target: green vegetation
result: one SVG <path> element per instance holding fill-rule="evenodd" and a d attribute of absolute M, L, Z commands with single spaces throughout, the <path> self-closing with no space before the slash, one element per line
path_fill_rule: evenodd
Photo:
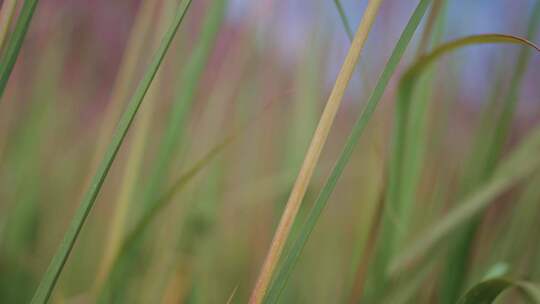
<path fill-rule="evenodd" d="M 396 1 L 368 0 L 362 12 L 352 10 L 359 4 L 342 0 L 293 5 L 258 2 L 178 0 L 92 3 L 80 7 L 35 0 L 5 0 L 0 10 L 0 303 L 444 303 L 540 303 L 540 157 L 540 128 L 537 114 L 540 13 L 540 0 L 505 12 L 509 20 L 484 20 L 487 25 L 508 25 L 508 31 L 468 31 L 469 19 L 483 5 L 439 0 Z M 456 21 L 456 6 L 462 19 Z"/>

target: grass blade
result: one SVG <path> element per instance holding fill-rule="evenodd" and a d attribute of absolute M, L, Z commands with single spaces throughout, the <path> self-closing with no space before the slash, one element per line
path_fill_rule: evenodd
<path fill-rule="evenodd" d="M 466 198 L 460 206 L 452 212 L 428 233 L 393 263 L 391 272 L 398 272 L 404 265 L 422 252 L 428 249 L 441 238 L 471 218 L 471 216 L 484 209 L 491 199 L 523 177 L 530 173 L 535 167 L 532 163 L 524 164 L 520 162 L 522 157 L 530 150 L 534 151 L 539 142 L 540 134 L 538 131 L 528 137 L 515 153 L 507 162 L 502 165 L 495 177 L 470 196 Z M 540 52 L 537 46 L 525 39 L 513 36 L 496 34 L 487 34 L 462 38 L 445 44 L 439 47 L 431 53 L 425 56 L 409 69 L 401 82 L 399 95 L 400 103 L 405 104 L 409 103 L 415 83 L 423 69 L 439 57 L 450 51 L 469 45 L 484 43 L 505 43 L 518 44 L 533 48 Z M 529 155 L 529 161 L 535 158 Z"/>
<path fill-rule="evenodd" d="M 478 159 L 472 159 L 471 164 L 464 173 L 465 179 L 461 190 L 466 195 L 470 187 L 474 187 L 480 182 L 491 177 L 503 150 L 504 145 L 507 141 L 518 100 L 519 90 L 531 56 L 531 48 L 523 47 L 520 52 L 517 63 L 510 80 L 510 86 L 501 108 L 496 115 L 496 119 L 489 117 L 490 121 L 485 129 L 481 131 L 478 138 L 475 142 L 480 145 L 472 152 L 482 156 Z M 481 214 L 463 228 L 462 232 L 458 234 L 449 254 L 446 275 L 442 285 L 442 290 L 441 294 L 442 300 L 449 304 L 454 302 L 461 292 L 474 239 L 481 222 Z M 533 39 L 536 34 L 540 20 L 540 2 L 537 2 L 532 11 L 527 32 L 527 39 Z M 494 94 L 498 93 L 499 88 L 496 88 Z"/>
<path fill-rule="evenodd" d="M 159 72 L 147 95 L 145 104 L 141 107 L 138 118 L 131 132 L 133 138 L 129 150 L 124 171 L 116 200 L 116 205 L 110 223 L 110 232 L 106 241 L 105 249 L 99 266 L 94 285 L 94 290 L 99 290 L 111 267 L 113 260 L 117 253 L 121 240 L 124 236 L 130 204 L 133 198 L 140 171 L 147 138 L 155 102 L 160 88 L 160 74 Z M 126 47 L 126 51 L 114 86 L 111 100 L 105 113 L 94 155 L 96 164 L 106 147 L 107 141 L 114 122 L 120 114 L 123 102 L 129 93 L 128 84 L 134 75 L 133 71 L 137 58 L 141 57 L 145 39 L 143 39 L 151 29 L 151 17 L 157 9 L 157 4 L 151 0 L 147 0 L 142 2 Z M 164 33 L 172 16 L 168 16 L 173 4 L 169 1 L 163 6 L 159 23 L 156 27 L 156 36 L 150 43 L 155 50 L 159 45 L 158 35 Z"/>
<path fill-rule="evenodd" d="M 125 49 L 117 72 L 115 78 L 109 101 L 105 110 L 99 126 L 97 138 L 90 165 L 92 173 L 98 166 L 102 156 L 106 150 L 117 122 L 121 115 L 126 103 L 129 99 L 132 87 L 135 87 L 136 81 L 138 80 L 137 73 L 138 64 L 145 55 L 146 38 L 151 30 L 152 18 L 158 6 L 154 1 L 148 0 L 142 2 L 126 43 Z M 86 178 L 89 182 L 92 177 L 90 174 Z"/>
<path fill-rule="evenodd" d="M 157 197 L 163 189 L 161 185 L 165 184 L 166 178 L 170 172 L 169 169 L 181 140 L 183 136 L 185 122 L 195 98 L 197 88 L 209 58 L 213 49 L 214 44 L 221 25 L 227 4 L 227 0 L 220 0 L 218 1 L 213 1 L 208 13 L 205 17 L 199 39 L 196 46 L 182 71 L 178 95 L 172 107 L 167 127 L 157 153 L 156 162 L 151 172 L 145 189 L 142 195 L 142 208 L 151 208 L 150 204 L 156 201 Z"/>
<path fill-rule="evenodd" d="M 1 100 L 11 73 L 12 71 L 19 53 L 24 39 L 27 32 L 36 7 L 39 0 L 26 0 L 23 5 L 18 18 L 12 35 L 8 42 L 4 55 L 0 60 L 0 100 Z"/>
<path fill-rule="evenodd" d="M 126 110 L 121 118 L 111 143 L 86 195 L 85 195 L 70 224 L 62 242 L 52 260 L 33 298 L 31 303 L 35 304 L 47 302 L 79 234 L 89 213 L 93 206 L 97 196 L 129 128 L 156 74 L 179 27 L 192 1 L 188 0 L 181 7 L 173 23 L 165 35 L 162 43 L 148 69 L 136 90 Z"/>
<path fill-rule="evenodd" d="M 351 42 L 354 39 L 352 29 L 351 27 L 343 7 L 340 0 L 334 0 L 334 4 L 337 10 L 344 28 L 348 37 Z"/>
<path fill-rule="evenodd" d="M 194 48 L 181 72 L 179 89 L 176 93 L 177 95 L 173 103 L 163 137 L 160 141 L 154 163 L 140 195 L 141 199 L 134 210 L 135 215 L 135 225 L 146 220 L 147 215 L 162 207 L 153 205 L 160 202 L 160 195 L 163 190 L 163 185 L 167 184 L 171 166 L 174 160 L 184 134 L 185 124 L 187 117 L 195 99 L 199 82 L 202 76 L 219 32 L 227 5 L 227 0 L 219 0 L 212 3 L 204 17 L 198 40 Z M 130 254 L 118 252 L 118 256 L 124 257 L 129 256 L 133 257 L 122 262 L 117 258 L 115 263 L 120 263 L 113 266 L 99 296 L 101 302 L 111 301 L 115 302 L 122 301 L 117 298 L 124 295 L 130 279 L 135 278 L 135 273 L 128 276 L 127 272 L 142 268 L 134 246 L 129 249 L 124 248 L 119 250 L 130 250 Z M 145 237 L 141 235 L 138 239 L 142 242 Z"/>
<path fill-rule="evenodd" d="M 4 1 L 0 10 L 0 53 L 2 49 L 5 40 L 8 35 L 9 28 L 15 12 L 17 0 L 8 0 Z"/>
<path fill-rule="evenodd" d="M 173 201 L 176 195 L 183 191 L 190 181 L 194 178 L 214 160 L 225 149 L 236 140 L 244 132 L 260 119 L 265 112 L 273 105 L 274 99 L 265 105 L 260 114 L 246 122 L 246 124 L 240 127 L 217 144 L 192 166 L 172 183 L 170 187 L 160 195 L 160 197 L 147 208 L 143 212 L 121 243 L 112 264 L 113 266 L 110 272 L 104 287 L 99 297 L 98 303 L 106 303 L 117 300 L 116 295 L 111 295 L 111 289 L 118 289 L 118 286 L 114 283 L 119 277 L 126 276 L 126 265 L 134 263 L 139 253 L 139 248 L 147 230 L 154 219 L 159 215 L 161 211 L 169 206 Z"/>
<path fill-rule="evenodd" d="M 401 100 L 396 101 L 396 105 L 388 173 L 388 184 L 380 237 L 377 242 L 375 258 L 372 264 L 371 271 L 372 280 L 366 289 L 366 302 L 379 297 L 379 292 L 384 290 L 388 279 L 386 271 L 389 263 L 400 244 L 402 244 L 410 229 L 414 208 L 414 202 L 418 185 L 421 178 L 421 173 L 426 147 L 426 131 L 428 105 L 431 95 L 431 83 L 434 77 L 435 71 L 431 67 L 419 80 L 415 94 L 410 103 L 405 106 Z M 437 22 L 437 16 L 442 10 L 444 5 L 443 1 L 435 1 L 431 7 L 416 53 L 417 57 L 423 55 L 432 44 L 437 42 L 440 38 L 442 23 Z"/>
<path fill-rule="evenodd" d="M 540 290 L 538 286 L 532 283 L 523 281 L 516 281 L 502 277 L 482 281 L 471 288 L 459 299 L 458 304 L 489 304 L 494 302 L 498 296 L 508 289 L 513 288 L 517 288 L 524 298 L 528 299 L 532 303 L 540 303 Z"/>
<path fill-rule="evenodd" d="M 325 142 L 344 94 L 347 86 L 351 78 L 370 30 L 375 20 L 382 0 L 371 0 L 368 5 L 346 58 L 324 110 L 304 160 L 297 179 L 294 185 L 279 224 L 277 228 L 270 248 L 250 298 L 250 304 L 256 304 L 261 303 L 264 298 L 269 284 L 273 275 L 297 214 Z"/>
<path fill-rule="evenodd" d="M 468 291 L 464 294 L 462 298 L 458 301 L 458 304 L 487 304 L 491 303 L 505 290 L 514 285 L 508 280 L 500 278 L 492 279 L 480 283 L 474 286 Z"/>
<path fill-rule="evenodd" d="M 480 187 L 470 195 L 465 198 L 455 209 L 450 212 L 433 227 L 416 241 L 402 254 L 395 259 L 390 267 L 390 273 L 400 273 L 405 267 L 411 263 L 418 257 L 427 252 L 446 237 L 488 206 L 493 200 L 498 195 L 521 179 L 534 171 L 540 163 L 536 156 L 540 150 L 540 128 L 529 135 L 512 154 L 501 165 L 491 180 Z"/>
<path fill-rule="evenodd" d="M 214 147 L 175 181 L 171 187 L 149 208 L 145 210 L 143 214 L 137 221 L 132 229 L 127 234 L 118 249 L 111 264 L 113 265 L 99 297 L 98 303 L 105 303 L 114 302 L 117 298 L 116 294 L 111 294 L 111 288 L 115 289 L 119 287 L 114 283 L 121 277 L 127 275 L 125 272 L 126 266 L 135 262 L 140 244 L 144 237 L 144 233 L 158 214 L 172 202 L 174 197 L 184 189 L 189 183 L 194 178 L 224 150 L 234 139 L 235 139 L 234 135 L 226 138 Z"/>
<path fill-rule="evenodd" d="M 137 238 L 145 229 L 156 215 L 168 205 L 172 200 L 188 183 L 191 180 L 203 169 L 230 144 L 231 144 L 236 137 L 233 135 L 226 138 L 214 147 L 188 170 L 174 182 L 172 186 L 146 211 L 137 223 L 126 239 L 126 243 L 129 243 L 133 239 Z"/>
<path fill-rule="evenodd" d="M 348 162 L 359 139 L 372 116 L 388 84 L 417 28 L 429 5 L 431 0 L 420 1 L 402 33 L 368 101 L 366 106 L 357 120 L 348 138 L 344 148 L 329 177 L 322 189 L 305 223 L 301 228 L 299 233 L 299 237 L 291 244 L 291 248 L 285 258 L 280 264 L 280 267 L 268 293 L 268 303 L 275 303 L 284 287 L 289 276 L 300 255 L 303 248 L 315 226 L 317 221 L 336 185 L 339 178 Z"/>

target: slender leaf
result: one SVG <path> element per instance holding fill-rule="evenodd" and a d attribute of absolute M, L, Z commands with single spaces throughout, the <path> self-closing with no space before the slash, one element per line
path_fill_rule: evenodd
<path fill-rule="evenodd" d="M 478 155 L 480 159 L 472 159 L 464 174 L 465 176 L 462 190 L 465 195 L 479 183 L 491 177 L 503 151 L 503 147 L 507 140 L 517 104 L 519 95 L 519 90 L 531 56 L 531 48 L 523 47 L 520 53 L 514 70 L 510 79 L 510 87 L 501 107 L 495 117 L 488 117 L 487 128 L 482 129 L 476 140 L 477 149 L 473 150 L 473 156 Z M 446 267 L 447 271 L 442 283 L 442 288 L 441 296 L 443 301 L 448 304 L 453 303 L 461 293 L 467 271 L 469 257 L 476 233 L 481 222 L 481 213 L 467 224 L 457 236 L 450 250 Z M 527 39 L 534 39 L 540 22 L 540 3 L 538 0 L 531 14 L 527 32 Z M 495 85 L 494 94 L 500 93 L 499 87 Z"/>
<path fill-rule="evenodd" d="M 233 136 L 229 136 L 210 150 L 203 158 L 198 161 L 188 170 L 177 179 L 173 184 L 156 202 L 152 204 L 151 208 L 147 209 L 139 221 L 135 224 L 135 228 L 131 231 L 126 239 L 126 243 L 127 243 L 141 235 L 141 233 L 145 230 L 152 220 L 156 217 L 158 213 L 171 203 L 176 195 L 183 190 L 186 185 L 203 169 L 223 151 L 235 138 L 234 134 Z"/>
<path fill-rule="evenodd" d="M 1 100 L 11 73 L 15 64 L 24 39 L 27 32 L 35 10 L 38 2 L 38 0 L 26 0 L 21 10 L 11 37 L 6 46 L 6 50 L 0 61 L 0 100 Z"/>
<path fill-rule="evenodd" d="M 17 1 L 15 0 L 5 0 L 2 4 L 0 11 L 0 55 L 3 48 L 4 42 L 8 34 L 11 23 L 16 11 L 16 7 Z"/>
<path fill-rule="evenodd" d="M 371 271 L 372 280 L 366 291 L 366 301 L 370 301 L 375 297 L 379 297 L 378 292 L 385 290 L 388 264 L 399 247 L 404 242 L 411 225 L 411 220 L 415 206 L 414 201 L 426 150 L 426 132 L 428 103 L 431 96 L 431 85 L 435 70 L 430 66 L 419 79 L 409 103 L 404 104 L 401 99 L 397 100 L 393 135 L 390 154 L 387 192 L 380 236 L 377 242 L 375 258 L 372 264 Z M 438 24 L 439 29 L 433 29 L 433 24 L 437 22 L 436 17 L 444 5 L 443 1 L 436 1 L 432 6 L 416 54 L 420 56 L 427 52 L 430 45 L 431 31 L 436 30 L 433 43 L 437 43 L 440 35 L 442 25 Z"/>
<path fill-rule="evenodd" d="M 171 108 L 169 120 L 159 147 L 155 163 L 149 175 L 146 188 L 142 194 L 142 202 L 143 214 L 145 208 L 152 208 L 151 204 L 156 201 L 158 195 L 163 190 L 162 185 L 164 185 L 167 179 L 171 165 L 180 142 L 184 135 L 184 124 L 195 99 L 196 95 L 196 91 L 212 50 L 223 19 L 225 9 L 227 4 L 227 0 L 221 0 L 217 1 L 213 1 L 209 11 L 204 19 L 199 39 L 180 76 L 180 83 L 176 98 Z"/>
<path fill-rule="evenodd" d="M 489 304 L 494 302 L 498 296 L 502 294 L 505 291 L 511 288 L 517 288 L 523 296 L 525 298 L 532 303 L 540 303 L 539 300 L 540 289 L 537 285 L 529 282 L 519 281 L 514 281 L 514 280 L 502 277 L 498 277 L 480 282 L 472 287 L 459 299 L 458 304 Z"/>
<path fill-rule="evenodd" d="M 494 198 L 520 180 L 534 171 L 540 165 L 540 161 L 536 158 L 540 150 L 540 128 L 538 128 L 526 137 L 520 145 L 500 166 L 495 173 L 493 178 L 476 189 L 472 194 L 468 196 L 443 218 L 437 221 L 436 225 L 432 227 L 425 233 L 421 236 L 401 254 L 395 258 L 390 267 L 390 273 L 399 273 L 408 265 L 421 255 L 427 252 L 446 237 L 459 228 L 465 223 L 492 203 Z"/>
<path fill-rule="evenodd" d="M 496 278 L 482 282 L 474 286 L 466 292 L 462 298 L 458 302 L 458 304 L 489 304 L 493 302 L 502 292 L 509 288 L 513 286 L 512 282 L 508 280 L 500 278 Z"/>
<path fill-rule="evenodd" d="M 354 150 L 355 146 L 372 116 L 380 100 L 410 41 L 429 5 L 432 0 L 421 0 L 415 10 L 403 31 L 366 105 L 356 122 L 341 154 L 312 208 L 305 223 L 300 229 L 298 238 L 291 244 L 288 253 L 282 261 L 268 292 L 266 303 L 276 303 L 308 239 L 315 226 L 320 215 L 326 206 L 327 202 L 335 187 Z"/>
<path fill-rule="evenodd" d="M 244 132 L 260 119 L 260 118 L 273 104 L 273 100 L 262 109 L 261 113 L 218 143 L 199 160 L 194 164 L 184 173 L 174 181 L 170 187 L 154 202 L 147 208 L 137 220 L 122 242 L 120 247 L 113 261 L 113 266 L 104 288 L 99 297 L 99 303 L 106 303 L 117 300 L 116 295 L 112 295 L 111 289 L 115 289 L 114 292 L 118 294 L 117 286 L 113 284 L 120 277 L 126 276 L 130 269 L 126 266 L 136 262 L 140 247 L 146 232 L 152 222 L 160 213 L 164 209 L 173 202 L 176 195 L 183 191 L 190 181 L 194 178 L 214 160 L 220 153 L 240 136 Z"/>
<path fill-rule="evenodd" d="M 347 35 L 350 41 L 352 41 L 354 37 L 353 36 L 352 28 L 351 28 L 350 24 L 340 0 L 334 0 L 334 4 L 337 10 L 344 28 Z"/>
<path fill-rule="evenodd" d="M 249 302 L 253 304 L 261 303 L 264 299 L 288 238 L 315 169 L 347 87 L 351 79 L 368 36 L 379 10 L 382 0 L 370 0 L 361 21 L 343 64 L 335 82 L 307 151 L 301 168 L 293 187 L 264 262 L 255 285 L 251 294 Z"/>
<path fill-rule="evenodd" d="M 115 208 L 110 218 L 110 228 L 104 247 L 104 253 L 101 259 L 94 285 L 94 290 L 99 290 L 111 268 L 113 260 L 117 253 L 121 241 L 124 236 L 130 209 L 130 204 L 134 199 L 137 182 L 141 175 L 142 163 L 151 122 L 153 118 L 152 116 L 161 87 L 162 72 L 158 72 L 157 76 L 147 94 L 145 103 L 140 109 L 137 120 L 131 130 L 132 138 L 117 195 Z M 136 80 L 135 66 L 138 59 L 142 57 L 145 43 L 145 36 L 152 31 L 152 16 L 156 13 L 159 3 L 152 0 L 143 0 L 131 30 L 126 49 L 115 80 L 110 101 L 105 111 L 98 137 L 93 161 L 97 164 L 106 147 L 115 122 L 121 113 L 124 101 L 129 97 L 130 83 Z M 159 48 L 160 39 L 159 35 L 165 32 L 174 15 L 170 14 L 176 5 L 171 1 L 166 1 L 159 13 L 160 17 L 159 22 L 155 28 L 155 35 L 150 44 L 152 50 Z"/>
<path fill-rule="evenodd" d="M 162 43 L 148 69 L 136 90 L 126 110 L 122 116 L 114 135 L 112 141 L 98 170 L 92 181 L 91 185 L 75 214 L 62 241 L 47 270 L 32 300 L 32 304 L 46 303 L 50 296 L 61 272 L 89 213 L 90 213 L 95 201 L 118 151 L 153 80 L 182 21 L 192 1 L 188 0 L 181 7 L 173 23 L 165 35 Z"/>
<path fill-rule="evenodd" d="M 180 84 L 178 88 L 177 95 L 172 105 L 163 137 L 160 141 L 154 163 L 140 195 L 141 201 L 136 205 L 134 225 L 148 221 L 144 219 L 155 210 L 159 210 L 160 206 L 153 205 L 160 202 L 160 194 L 167 183 L 171 168 L 181 142 L 184 137 L 185 123 L 196 96 L 198 86 L 213 48 L 223 20 L 225 10 L 227 6 L 227 0 L 214 1 L 205 15 L 197 42 L 180 74 Z M 123 246 L 122 250 L 128 250 L 132 252 L 119 252 L 117 256 L 122 257 L 130 257 L 123 261 L 117 258 L 116 263 L 108 277 L 100 295 L 100 302 L 116 302 L 121 301 L 118 297 L 124 295 L 132 279 L 136 276 L 136 272 L 140 270 L 143 262 L 140 258 L 140 246 L 127 247 Z M 146 234 L 137 237 L 137 242 L 139 246 L 145 238 Z M 147 231 L 143 230 L 136 230 L 140 232 Z M 131 229 L 139 229 L 135 226 Z"/>

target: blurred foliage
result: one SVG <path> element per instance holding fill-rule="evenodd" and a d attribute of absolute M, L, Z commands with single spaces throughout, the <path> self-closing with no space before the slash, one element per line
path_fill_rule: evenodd
<path fill-rule="evenodd" d="M 540 204 L 537 137 L 540 55 L 529 47 L 474 45 L 447 55 L 429 67 L 407 92 L 410 103 L 403 104 L 399 86 L 409 66 L 444 43 L 478 33 L 501 33 L 522 37 L 539 44 L 540 1 L 403 1 L 385 0 L 343 102 L 293 228 L 285 269 L 286 281 L 278 282 L 282 303 L 455 303 L 466 294 L 517 287 L 499 294 L 495 303 L 517 303 L 525 293 L 532 302 L 540 279 Z M 194 1 L 126 137 L 54 289 L 49 303 L 224 303 L 247 302 L 294 180 L 367 1 Z M 105 153 L 118 122 L 183 0 L 105 1 L 4 1 L 0 4 L 0 67 L 0 303 L 29 303 Z M 407 48 L 393 55 L 392 50 L 419 2 L 427 11 Z"/>

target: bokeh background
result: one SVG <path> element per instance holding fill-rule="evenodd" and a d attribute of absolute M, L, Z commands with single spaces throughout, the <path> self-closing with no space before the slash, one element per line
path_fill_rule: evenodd
<path fill-rule="evenodd" d="M 333 0 L 306 1 L 228 0 L 221 12 L 213 1 L 195 1 L 123 146 L 53 295 L 52 303 L 93 303 L 106 277 L 107 256 L 148 200 L 159 196 L 202 157 L 231 134 L 237 136 L 206 168 L 173 197 L 151 222 L 134 272 L 125 277 L 123 300 L 115 303 L 224 303 L 236 288 L 235 303 L 246 302 L 321 112 L 350 43 Z M 105 1 L 41 0 L 0 106 L 0 303 L 27 303 L 56 249 L 102 155 L 121 111 L 142 75 L 175 10 L 178 0 Z M 348 298 L 358 261 L 369 239 L 370 228 L 385 187 L 397 85 L 402 71 L 414 61 L 424 27 L 419 28 L 306 248 L 283 297 L 285 303 L 332 303 Z M 429 227 L 452 206 L 479 128 L 492 102 L 504 96 L 521 47 L 501 45 L 473 46 L 445 57 L 434 68 L 427 119 L 427 137 L 411 237 Z M 304 216 L 327 176 L 417 1 L 387 0 L 383 5 L 333 128 L 299 216 Z M 472 34 L 503 33 L 525 37 L 535 0 L 448 0 L 438 38 L 441 42 Z M 499 197 L 500 203 L 486 212 L 475 244 L 480 255 L 470 278 L 480 277 L 501 256 L 491 249 L 498 246 L 497 237 L 511 225 L 510 211 L 524 184 Z M 540 88 L 540 56 L 532 55 L 520 86 L 519 102 L 504 151 L 511 149 L 538 121 Z M 524 234 L 509 247 L 536 255 L 538 207 Z M 353 31 L 359 22 L 367 0 L 341 0 Z M 515 269 L 527 268 L 530 278 L 540 278 L 540 265 L 510 251 L 508 262 Z M 435 296 L 436 274 L 414 296 L 429 303 Z M 179 113 L 173 126 L 171 113 Z M 169 152 L 161 152 L 165 141 Z M 538 34 L 530 40 L 540 41 Z"/>

